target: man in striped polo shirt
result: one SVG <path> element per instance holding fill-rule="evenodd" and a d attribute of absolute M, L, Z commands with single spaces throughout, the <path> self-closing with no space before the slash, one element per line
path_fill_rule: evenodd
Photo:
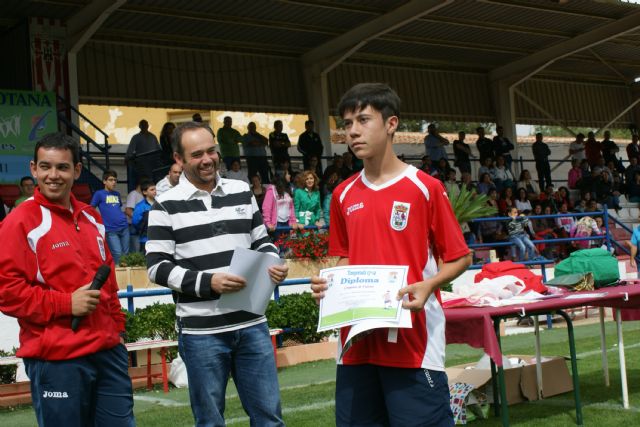
<path fill-rule="evenodd" d="M 211 129 L 204 123 L 188 122 L 178 126 L 173 135 L 174 159 L 184 169 L 178 185 L 159 196 L 149 214 L 148 241 L 146 245 L 148 271 L 151 281 L 172 289 L 175 302 L 180 354 L 187 368 L 191 406 L 197 426 L 223 426 L 226 384 L 230 373 L 253 426 L 283 426 L 276 368 L 266 318 L 249 312 L 224 310 L 217 307 L 220 295 L 241 290 L 245 285 L 245 279 L 227 272 L 235 248 L 241 247 L 277 255 L 278 251 L 269 238 L 256 202 L 248 185 L 241 181 L 221 178 L 218 173 L 220 159 Z M 287 266 L 272 266 L 268 271 L 273 282 L 280 282 L 287 277 Z"/>

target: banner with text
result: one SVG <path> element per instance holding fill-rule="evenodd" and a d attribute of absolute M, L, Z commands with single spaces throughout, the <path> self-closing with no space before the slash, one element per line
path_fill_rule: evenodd
<path fill-rule="evenodd" d="M 0 183 L 18 183 L 21 177 L 30 175 L 29 163 L 33 156 L 33 152 L 36 142 L 45 134 L 58 131 L 55 98 L 54 92 L 42 92 L 20 91 L 0 89 Z"/>

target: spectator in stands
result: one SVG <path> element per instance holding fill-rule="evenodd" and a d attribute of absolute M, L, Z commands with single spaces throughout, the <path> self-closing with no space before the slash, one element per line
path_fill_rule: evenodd
<path fill-rule="evenodd" d="M 442 158 L 437 162 L 436 174 L 432 175 L 444 182 L 445 181 L 449 171 L 451 169 L 448 162 L 446 158 Z"/>
<path fill-rule="evenodd" d="M 471 173 L 471 166 L 470 157 L 474 157 L 471 152 L 469 145 L 465 143 L 466 134 L 463 130 L 458 133 L 458 139 L 453 141 L 453 150 L 455 159 L 454 164 L 460 171 L 461 173 L 466 172 Z"/>
<path fill-rule="evenodd" d="M 481 181 L 481 176 L 485 174 L 485 173 L 489 174 L 493 178 L 495 172 L 494 168 L 493 159 L 492 157 L 485 157 L 482 162 L 481 165 L 478 170 L 478 180 Z"/>
<path fill-rule="evenodd" d="M 170 122 L 166 122 L 163 126 L 161 130 L 159 141 L 162 152 L 162 165 L 169 166 L 174 163 L 172 143 L 172 134 L 176 127 L 174 123 Z"/>
<path fill-rule="evenodd" d="M 293 181 L 296 174 L 291 167 L 290 162 L 291 161 L 284 159 L 275 169 L 275 175 L 278 176 L 284 177 L 287 175 L 289 175 L 290 182 Z"/>
<path fill-rule="evenodd" d="M 146 178 L 155 181 L 159 180 L 163 176 L 154 177 L 155 170 L 161 166 L 162 152 L 158 140 L 155 135 L 149 132 L 149 123 L 144 119 L 139 122 L 140 132 L 134 135 L 129 144 L 125 157 L 128 169 L 134 171 L 128 175 L 130 188 L 138 179 Z"/>
<path fill-rule="evenodd" d="M 513 187 L 515 180 L 513 174 L 506 164 L 505 159 L 503 155 L 498 155 L 496 159 L 496 163 L 493 170 L 493 176 L 494 182 L 498 191 L 501 192 L 504 188 L 509 187 Z"/>
<path fill-rule="evenodd" d="M 315 172 L 317 176 L 322 176 L 322 169 L 321 165 L 320 158 L 314 155 L 313 155 L 309 157 L 308 165 L 309 169 L 307 170 L 311 170 Z M 343 161 L 345 161 L 346 163 L 346 158 L 343 154 Z M 353 161 L 351 161 L 351 164 L 353 168 Z"/>
<path fill-rule="evenodd" d="M 578 163 L 586 158 L 585 149 L 585 135 L 581 133 L 577 133 L 575 141 L 570 144 L 569 149 L 569 154 L 571 155 L 572 161 L 577 159 Z"/>
<path fill-rule="evenodd" d="M 580 181 L 582 177 L 582 170 L 580 167 L 578 159 L 574 158 L 571 162 L 572 166 L 568 173 L 568 187 L 571 189 L 577 189 Z"/>
<path fill-rule="evenodd" d="M 574 207 L 574 211 L 580 213 L 588 212 L 587 211 L 587 201 L 584 199 L 580 199 L 580 200 Z"/>
<path fill-rule="evenodd" d="M 507 216 L 510 208 L 515 206 L 515 202 L 513 194 L 513 187 L 505 187 L 502 191 L 500 198 L 498 201 L 499 209 L 499 215 Z"/>
<path fill-rule="evenodd" d="M 225 116 L 223 120 L 223 127 L 218 129 L 216 136 L 221 156 L 227 170 L 231 170 L 231 165 L 234 160 L 240 160 L 240 156 L 239 143 L 244 142 L 239 132 L 232 127 L 232 118 L 229 116 Z"/>
<path fill-rule="evenodd" d="M 556 223 L 557 227 L 563 231 L 562 235 L 559 237 L 567 237 L 575 223 L 575 218 L 570 216 L 568 217 L 562 217 L 556 218 Z M 563 203 L 560 207 L 559 214 L 569 214 L 567 203 Z"/>
<path fill-rule="evenodd" d="M 552 185 L 548 185 L 544 190 L 539 196 L 538 199 L 543 205 L 551 207 L 554 213 L 558 211 L 558 205 L 556 204 L 555 193 L 555 187 Z"/>
<path fill-rule="evenodd" d="M 602 154 L 606 164 L 612 163 L 617 171 L 624 170 L 621 162 L 617 157 L 617 153 L 619 152 L 619 148 L 615 142 L 609 138 L 611 137 L 610 131 L 606 130 L 603 134 L 604 138 L 601 143 Z"/>
<path fill-rule="evenodd" d="M 328 165 L 323 174 L 323 180 L 325 180 L 335 171 L 341 179 L 345 179 L 348 175 L 348 171 L 344 170 L 344 160 L 342 156 L 335 154 L 333 158 L 332 164 Z"/>
<path fill-rule="evenodd" d="M 297 222 L 293 198 L 291 195 L 290 184 L 285 177 L 275 175 L 272 186 L 267 188 L 263 203 L 263 217 L 264 223 L 269 232 L 273 233 L 277 227 L 290 227 L 294 229 L 301 229 L 305 226 Z M 277 239 L 284 235 L 288 234 L 286 231 L 273 236 Z"/>
<path fill-rule="evenodd" d="M 594 235 L 600 235 L 601 231 L 595 219 L 588 216 L 584 216 L 575 223 L 570 232 L 570 237 L 581 238 L 585 238 Z M 584 240 L 577 241 L 572 241 L 571 244 L 575 249 L 587 249 L 593 246 L 600 246 L 600 243 L 596 241 Z"/>
<path fill-rule="evenodd" d="M 493 139 L 493 150 L 496 156 L 503 156 L 507 169 L 511 170 L 512 158 L 511 151 L 515 148 L 513 144 L 510 139 L 504 136 L 504 129 L 502 125 L 497 125 L 496 130 L 496 135 Z"/>
<path fill-rule="evenodd" d="M 460 188 L 456 180 L 456 173 L 455 169 L 449 169 L 447 172 L 447 176 L 445 182 L 444 180 L 444 185 L 446 190 L 449 197 L 456 196 L 460 193 Z"/>
<path fill-rule="evenodd" d="M 178 185 L 181 173 L 182 173 L 182 168 L 179 164 L 175 163 L 170 166 L 168 174 L 161 180 L 156 183 L 156 196 L 160 195 L 172 188 Z"/>
<path fill-rule="evenodd" d="M 117 185 L 117 173 L 112 170 L 107 170 L 103 173 L 102 180 L 105 189 L 96 191 L 93 195 L 90 205 L 99 210 L 101 216 L 105 227 L 107 243 L 111 252 L 115 264 L 117 267 L 121 256 L 129 253 L 129 227 L 127 218 L 123 211 L 123 203 L 119 192 L 115 190 Z"/>
<path fill-rule="evenodd" d="M 556 193 L 555 193 L 553 198 L 555 202 L 556 206 L 560 206 L 564 203 L 567 204 L 567 205 L 570 210 L 573 208 L 573 204 L 570 199 L 569 196 L 569 191 L 567 187 L 561 186 Z"/>
<path fill-rule="evenodd" d="M 234 179 L 249 183 L 249 179 L 246 171 L 241 168 L 241 164 L 239 159 L 234 159 L 231 163 L 230 168 L 226 172 L 226 179 Z"/>
<path fill-rule="evenodd" d="M 485 128 L 481 126 L 476 128 L 477 137 L 476 144 L 477 149 L 479 153 L 480 159 L 480 163 L 484 165 L 485 163 L 485 159 L 489 157 L 493 159 L 496 155 L 494 149 L 494 145 L 493 141 L 485 136 Z"/>
<path fill-rule="evenodd" d="M 542 133 L 536 133 L 535 137 L 535 141 L 532 146 L 532 150 L 535 162 L 540 188 L 546 188 L 546 186 L 552 184 L 551 173 L 549 159 L 551 152 L 547 144 L 543 142 L 543 137 Z"/>
<path fill-rule="evenodd" d="M 283 124 L 281 120 L 276 120 L 274 123 L 274 130 L 269 135 L 269 146 L 271 151 L 274 167 L 277 168 L 285 161 L 290 162 L 290 157 L 288 151 L 289 147 L 291 147 L 291 143 L 287 134 L 283 132 Z"/>
<path fill-rule="evenodd" d="M 639 139 L 638 135 L 634 133 L 634 134 L 631 135 L 631 143 L 627 145 L 626 150 L 628 157 L 629 160 L 634 157 L 640 162 L 640 147 L 638 143 Z"/>
<path fill-rule="evenodd" d="M 627 185 L 627 194 L 630 202 L 635 203 L 640 203 L 640 171 L 636 171 L 632 179 Z"/>
<path fill-rule="evenodd" d="M 129 224 L 129 231 L 130 237 L 129 252 L 140 252 L 139 237 L 136 228 L 132 223 L 133 212 L 136 205 L 145 198 L 144 197 L 140 188 L 143 183 L 150 183 L 151 181 L 147 179 L 141 179 L 137 184 L 134 190 L 129 192 L 126 200 L 125 211 Z"/>
<path fill-rule="evenodd" d="M 556 237 L 556 235 L 553 231 L 556 226 L 553 218 L 531 218 L 531 223 L 534 235 L 535 235 L 534 240 L 545 240 Z M 536 203 L 533 208 L 532 215 L 537 216 L 543 215 L 547 215 L 547 212 L 543 213 L 543 209 L 541 203 Z M 545 249 L 545 245 L 543 244 L 538 246 L 541 252 Z M 548 210 L 549 214 L 551 214 L 551 210 Z"/>
<path fill-rule="evenodd" d="M 435 123 L 430 123 L 427 128 L 427 135 L 424 139 L 424 143 L 425 147 L 426 155 L 428 155 L 433 162 L 438 162 L 442 158 L 447 159 L 446 151 L 444 147 L 450 144 L 448 140 L 442 136 L 438 132 Z"/>
<path fill-rule="evenodd" d="M 354 157 L 351 151 L 346 151 L 342 154 L 343 162 L 343 179 L 345 179 L 352 175 L 354 172 L 354 163 L 353 161 Z"/>
<path fill-rule="evenodd" d="M 303 156 L 303 166 L 304 170 L 312 170 L 317 174 L 315 168 L 310 168 L 310 158 L 313 156 L 319 159 L 323 153 L 323 144 L 319 134 L 314 131 L 314 120 L 307 120 L 305 123 L 305 131 L 300 135 L 298 140 L 297 149 Z"/>
<path fill-rule="evenodd" d="M 602 158 L 601 150 L 602 152 L 602 146 L 600 142 L 595 139 L 595 132 L 589 132 L 585 144 L 585 150 L 586 158 L 589 164 L 592 168 L 598 165 L 598 161 Z"/>
<path fill-rule="evenodd" d="M 596 200 L 592 199 L 587 202 L 587 212 L 599 212 L 600 210 L 600 209 L 597 204 Z"/>
<path fill-rule="evenodd" d="M 630 163 L 625 170 L 624 175 L 625 179 L 625 183 L 629 183 L 633 181 L 634 179 L 635 173 L 640 171 L 640 166 L 638 163 L 638 157 L 630 157 L 629 159 L 629 163 Z"/>
<path fill-rule="evenodd" d="M 516 207 L 512 207 L 509 212 L 508 216 L 512 219 L 507 224 L 507 230 L 509 235 L 509 239 L 517 248 L 520 255 L 518 260 L 529 260 L 533 259 L 539 255 L 535 246 L 531 241 L 528 234 L 530 225 L 529 219 L 523 215 L 519 215 L 518 209 Z"/>
<path fill-rule="evenodd" d="M 473 183 L 471 173 L 467 172 L 463 172 L 461 175 L 461 190 L 464 186 L 468 191 L 474 193 L 478 193 L 477 188 L 475 184 Z"/>
<path fill-rule="evenodd" d="M 246 157 L 248 173 L 249 176 L 260 175 L 262 183 L 266 184 L 270 183 L 270 170 L 267 157 L 266 148 L 268 144 L 268 139 L 259 133 L 257 131 L 255 122 L 250 122 L 247 126 L 247 132 L 243 137 L 242 141 L 243 145 L 243 152 Z"/>
<path fill-rule="evenodd" d="M 319 188 L 319 180 L 316 174 L 312 171 L 307 170 L 298 174 L 296 181 L 297 188 L 294 193 L 294 205 L 297 222 L 305 226 L 321 226 L 322 212 L 321 200 Z"/>
<path fill-rule="evenodd" d="M 19 188 L 20 186 L 21 195 L 14 203 L 14 208 L 24 201 L 33 196 L 36 184 L 34 178 L 30 176 L 24 176 L 20 179 Z"/>
<path fill-rule="evenodd" d="M 489 173 L 484 173 L 480 178 L 480 179 L 477 186 L 478 192 L 479 194 L 483 194 L 488 195 L 491 190 L 496 190 L 496 186 L 495 185 L 491 179 L 491 177 Z"/>
<path fill-rule="evenodd" d="M 518 188 L 524 188 L 528 195 L 529 199 L 533 200 L 537 200 L 540 192 L 538 185 L 534 180 L 533 182 L 530 172 L 527 170 L 523 170 L 520 175 L 517 185 Z"/>
<path fill-rule="evenodd" d="M 502 224 L 498 221 L 481 221 L 479 227 L 478 243 L 491 243 L 505 240 Z M 497 201 L 497 193 L 494 189 L 489 192 L 487 204 L 494 207 L 498 210 L 499 208 Z M 503 250 L 500 249 L 497 251 L 503 253 Z"/>
<path fill-rule="evenodd" d="M 419 167 L 419 169 L 428 174 L 431 175 L 435 172 L 435 168 L 432 166 L 432 162 L 429 156 L 427 155 L 426 155 L 421 158 L 421 163 Z"/>
<path fill-rule="evenodd" d="M 609 178 L 610 174 L 603 170 L 601 172 L 600 178 L 595 180 L 595 185 L 594 190 L 597 202 L 603 205 L 606 204 L 608 208 L 620 209 L 619 200 L 620 192 L 614 188 L 613 183 Z"/>
<path fill-rule="evenodd" d="M 251 182 L 251 190 L 253 195 L 256 200 L 259 209 L 262 214 L 262 207 L 265 196 L 267 189 L 260 180 L 260 175 L 255 175 L 251 176 L 250 180 Z"/>
<path fill-rule="evenodd" d="M 517 196 L 515 201 L 515 205 L 518 210 L 522 212 L 532 210 L 532 206 L 528 196 L 528 191 L 524 188 L 520 187 L 517 191 Z"/>
<path fill-rule="evenodd" d="M 203 121 L 202 117 L 200 113 L 194 113 L 192 116 L 192 121 L 195 122 L 202 123 Z"/>
<path fill-rule="evenodd" d="M 340 182 L 343 182 L 339 178 L 337 173 L 335 172 L 330 175 L 325 183 L 324 187 L 323 212 L 323 216 L 326 227 L 330 225 L 330 210 L 332 195 L 333 191 Z"/>
<path fill-rule="evenodd" d="M 146 181 L 141 184 L 141 191 L 144 197 L 134 208 L 132 219 L 132 223 L 136 228 L 140 244 L 140 251 L 145 255 L 145 246 L 148 239 L 147 231 L 148 229 L 148 218 L 149 212 L 155 202 L 156 192 L 156 187 L 152 182 Z"/>

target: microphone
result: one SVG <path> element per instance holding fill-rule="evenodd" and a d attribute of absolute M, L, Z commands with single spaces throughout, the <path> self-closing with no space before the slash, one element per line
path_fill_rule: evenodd
<path fill-rule="evenodd" d="M 88 290 L 100 290 L 110 275 L 111 269 L 109 265 L 104 264 L 99 267 Z M 82 316 L 73 316 L 72 318 L 71 329 L 75 332 L 79 326 Z"/>

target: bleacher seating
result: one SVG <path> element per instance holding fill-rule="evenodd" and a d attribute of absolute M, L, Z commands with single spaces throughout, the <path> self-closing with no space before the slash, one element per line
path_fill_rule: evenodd
<path fill-rule="evenodd" d="M 0 196 L 5 204 L 11 209 L 14 207 L 15 202 L 21 195 L 20 187 L 16 184 L 0 184 Z"/>

